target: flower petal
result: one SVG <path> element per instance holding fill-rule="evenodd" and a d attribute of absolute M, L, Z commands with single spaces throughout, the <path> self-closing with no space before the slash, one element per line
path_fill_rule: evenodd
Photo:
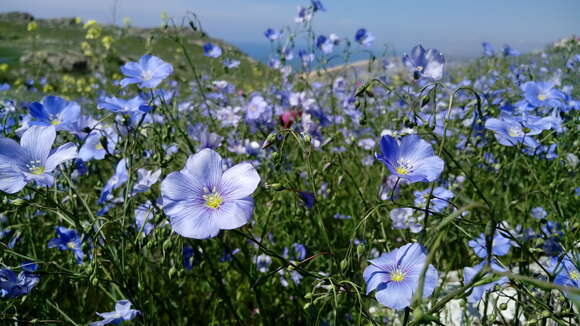
<path fill-rule="evenodd" d="M 39 161 L 43 164 L 46 162 L 52 146 L 56 137 L 56 132 L 54 126 L 43 127 L 45 126 L 33 126 L 24 132 L 21 138 L 20 142 L 23 149 L 26 154 L 26 159 L 35 161 Z"/>
<path fill-rule="evenodd" d="M 0 161 L 0 190 L 1 190 L 9 194 L 13 194 L 18 192 L 24 188 L 26 184 L 26 182 L 22 174 L 15 170 L 13 166 L 8 162 Z"/>
<path fill-rule="evenodd" d="M 253 200 L 250 196 L 245 198 L 225 203 L 211 216 L 215 219 L 215 222 L 220 229 L 229 230 L 243 226 L 251 219 L 254 205 Z"/>
<path fill-rule="evenodd" d="M 221 179 L 220 191 L 225 198 L 232 199 L 240 199 L 251 195 L 257 187 L 260 181 L 260 177 L 254 167 L 248 163 L 240 163 L 225 171 Z"/>
<path fill-rule="evenodd" d="M 45 165 L 46 172 L 50 172 L 54 170 L 57 166 L 65 161 L 77 158 L 77 148 L 75 144 L 69 142 L 57 148 L 48 158 Z"/>
<path fill-rule="evenodd" d="M 221 156 L 216 152 L 210 149 L 206 148 L 188 158 L 185 168 L 180 172 L 188 176 L 196 181 L 204 187 L 207 187 L 210 191 L 214 187 L 218 186 L 223 172 Z"/>
<path fill-rule="evenodd" d="M 400 310 L 410 305 L 412 300 L 413 291 L 409 285 L 405 282 L 389 282 L 385 288 L 380 290 L 376 292 L 375 296 L 378 301 L 382 304 L 386 306 L 396 310 Z"/>

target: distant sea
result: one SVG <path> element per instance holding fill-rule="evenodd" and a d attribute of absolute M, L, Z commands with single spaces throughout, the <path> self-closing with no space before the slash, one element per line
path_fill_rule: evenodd
<path fill-rule="evenodd" d="M 273 55 L 275 50 L 269 42 L 243 42 L 229 41 L 227 42 L 239 48 L 243 52 L 258 61 L 267 64 L 269 60 Z M 473 53 L 467 53 L 462 56 L 454 56 L 446 55 L 446 59 L 448 63 L 459 63 L 468 61 L 476 58 L 480 53 L 473 51 Z M 359 52 L 352 53 L 349 61 L 350 63 L 369 59 L 369 52 Z M 338 66 L 346 63 L 342 57 L 337 56 L 328 63 L 328 67 Z M 297 45 L 294 51 L 294 58 L 290 64 L 296 68 L 299 64 L 298 49 L 303 48 Z M 382 52 L 375 49 L 369 49 L 378 57 L 382 56 Z M 335 54 L 340 54 L 341 49 L 335 49 Z M 395 52 L 394 55 L 399 57 L 402 53 Z"/>

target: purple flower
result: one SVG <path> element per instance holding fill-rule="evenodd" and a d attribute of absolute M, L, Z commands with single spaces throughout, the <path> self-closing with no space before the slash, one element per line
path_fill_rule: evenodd
<path fill-rule="evenodd" d="M 529 147 L 534 148 L 538 147 L 539 143 L 532 136 L 541 133 L 543 129 L 532 125 L 525 126 L 522 122 L 518 120 L 509 114 L 502 113 L 499 118 L 501 119 L 493 118 L 488 119 L 485 123 L 485 128 L 494 131 L 495 138 L 499 141 L 499 143 L 505 146 L 514 146 L 521 143 Z"/>
<path fill-rule="evenodd" d="M 28 105 L 29 112 L 33 119 L 30 121 L 30 125 L 48 126 L 53 125 L 56 130 L 66 130 L 70 131 L 74 129 L 74 125 L 80 117 L 80 106 L 75 102 L 69 102 L 62 98 L 54 96 L 48 96 L 43 98 L 42 103 L 34 102 Z"/>
<path fill-rule="evenodd" d="M 25 270 L 17 274 L 10 269 L 6 268 L 0 269 L 0 298 L 8 298 L 6 299 L 16 298 L 20 296 L 28 294 L 35 285 L 40 281 L 40 277 L 32 273 L 33 270 L 24 266 L 21 267 Z"/>
<path fill-rule="evenodd" d="M 380 144 L 381 148 L 381 154 L 376 154 L 377 159 L 386 165 L 392 174 L 398 177 L 406 180 L 410 183 L 421 182 L 431 182 L 438 178 L 444 167 L 444 163 L 442 159 L 434 155 L 432 147 L 429 143 L 415 135 L 408 135 L 402 138 L 400 144 L 391 136 L 386 135 L 381 138 Z"/>
<path fill-rule="evenodd" d="M 367 48 L 368 48 L 373 45 L 372 44 L 375 39 L 375 37 L 369 32 L 364 28 L 359 28 L 355 34 L 355 41 Z"/>
<path fill-rule="evenodd" d="M 114 175 L 109 179 L 103 188 L 99 200 L 99 204 L 103 203 L 110 198 L 108 198 L 112 190 L 116 189 L 125 183 L 128 179 L 128 174 L 126 166 L 126 159 L 121 159 L 117 164 Z"/>
<path fill-rule="evenodd" d="M 173 73 L 173 69 L 172 65 L 155 56 L 147 54 L 140 58 L 138 62 L 129 62 L 121 67 L 121 72 L 127 77 L 120 81 L 120 85 L 124 88 L 128 85 L 138 83 L 140 88 L 155 88 L 166 78 Z"/>
<path fill-rule="evenodd" d="M 512 48 L 507 44 L 506 43 L 503 47 L 503 55 L 507 57 L 508 56 L 519 56 L 521 53 L 519 51 Z"/>
<path fill-rule="evenodd" d="M 435 49 L 428 49 L 427 51 L 420 45 L 416 45 L 411 52 L 411 56 L 405 54 L 402 59 L 404 63 L 413 74 L 414 79 L 418 79 L 422 77 L 436 79 L 441 79 L 445 63 L 445 59 L 442 53 Z"/>
<path fill-rule="evenodd" d="M 118 137 L 114 130 L 110 129 L 107 136 L 107 132 L 95 130 L 90 133 L 85 142 L 81 147 L 79 151 L 79 158 L 85 162 L 89 161 L 93 159 L 100 160 L 104 159 L 104 158 L 107 153 L 113 153 L 118 139 Z M 104 143 L 107 148 L 105 150 Z"/>
<path fill-rule="evenodd" d="M 543 207 L 537 206 L 539 207 L 535 207 L 531 210 L 530 215 L 534 218 L 540 220 L 546 218 L 547 214 L 548 215 L 546 211 Z"/>
<path fill-rule="evenodd" d="M 161 168 L 155 171 L 151 171 L 143 168 L 137 170 L 138 179 L 134 187 L 132 193 L 133 195 L 137 193 L 144 192 L 148 191 L 151 187 L 153 185 L 158 182 L 161 174 Z"/>
<path fill-rule="evenodd" d="M 530 104 L 535 107 L 559 107 L 563 106 L 566 96 L 564 93 L 554 88 L 554 84 L 550 82 L 536 82 L 530 81 L 521 85 L 521 89 L 524 91 L 526 101 Z"/>
<path fill-rule="evenodd" d="M 204 55 L 213 58 L 217 58 L 221 56 L 222 54 L 222 50 L 219 46 L 215 45 L 212 43 L 205 43 L 203 47 Z"/>
<path fill-rule="evenodd" d="M 326 10 L 321 1 L 317 0 L 311 0 L 312 7 L 314 12 L 321 11 L 326 11 Z"/>
<path fill-rule="evenodd" d="M 262 273 L 266 273 L 269 269 L 271 262 L 272 261 L 270 256 L 263 254 L 260 255 L 255 257 L 254 258 L 257 270 L 261 272 Z"/>
<path fill-rule="evenodd" d="M 116 97 L 105 97 L 100 100 L 96 106 L 100 109 L 104 109 L 116 113 L 127 114 L 131 114 L 148 111 L 149 107 L 146 105 L 146 101 L 140 96 L 139 95 L 127 100 Z"/>
<path fill-rule="evenodd" d="M 156 227 L 152 223 L 148 223 L 154 218 L 154 208 L 150 201 L 148 201 L 143 204 L 138 206 L 135 210 L 135 224 L 137 232 L 143 232 L 146 237 L 149 233 Z"/>
<path fill-rule="evenodd" d="M 97 311 L 97 315 L 104 319 L 100 321 L 89 323 L 90 326 L 100 326 L 110 324 L 118 324 L 122 322 L 131 320 L 137 316 L 141 312 L 135 309 L 131 309 L 132 302 L 125 300 L 121 300 L 116 302 L 115 307 L 115 311 L 111 312 L 99 313 Z"/>
<path fill-rule="evenodd" d="M 440 212 L 449 205 L 448 200 L 454 197 L 453 193 L 443 187 L 436 187 L 433 191 L 430 203 L 429 209 L 436 212 Z M 415 199 L 414 203 L 418 207 L 425 207 L 430 194 L 431 188 L 428 188 L 422 191 L 414 191 Z"/>
<path fill-rule="evenodd" d="M 200 239 L 215 237 L 221 230 L 235 229 L 247 223 L 251 217 L 254 204 L 251 195 L 257 187 L 260 181 L 260 177 L 252 165 L 248 163 L 240 163 L 223 172 L 221 155 L 210 149 L 205 149 L 189 157 L 183 170 L 169 174 L 161 184 L 161 192 L 163 197 L 164 211 L 169 218 L 174 231 L 185 237 Z"/>
<path fill-rule="evenodd" d="M 554 283 L 565 286 L 575 288 L 580 288 L 580 255 L 575 256 L 570 253 L 564 257 L 560 263 L 554 263 L 554 269 L 552 272 L 556 274 L 554 281 Z M 580 296 L 575 295 L 576 299 L 580 298 Z M 571 295 L 567 292 L 564 293 L 568 296 Z"/>
<path fill-rule="evenodd" d="M 493 238 L 492 243 L 492 255 L 503 256 L 508 253 L 511 246 L 511 240 L 505 237 L 497 231 Z M 475 239 L 468 242 L 469 246 L 473 249 L 476 255 L 481 258 L 486 258 L 487 256 L 486 237 L 484 233 L 481 233 L 479 237 Z"/>
<path fill-rule="evenodd" d="M 260 118 L 266 111 L 268 104 L 264 99 L 262 96 L 257 95 L 252 97 L 250 101 L 247 105 L 245 109 L 246 109 L 246 119 L 249 120 L 256 120 Z"/>
<path fill-rule="evenodd" d="M 419 280 L 421 272 L 426 262 L 426 249 L 421 245 L 417 243 L 411 243 L 403 246 L 388 253 L 384 253 L 379 257 L 369 261 L 371 265 L 365 268 L 363 275 L 366 283 L 366 294 L 368 295 L 371 291 L 376 290 L 375 297 L 382 304 L 388 307 L 398 310 L 408 307 L 411 303 L 413 296 L 419 285 Z M 429 297 L 437 285 L 438 279 L 438 273 L 432 265 L 429 265 L 425 275 L 423 294 L 423 298 Z"/>
<path fill-rule="evenodd" d="M 84 257 L 84 253 L 82 250 L 82 238 L 76 230 L 63 227 L 59 225 L 56 230 L 57 237 L 52 239 L 48 242 L 48 248 L 52 248 L 56 247 L 61 250 L 69 250 L 73 251 L 75 257 L 78 264 L 82 263 Z"/>
<path fill-rule="evenodd" d="M 66 161 L 77 157 L 77 149 L 75 144 L 69 143 L 62 145 L 55 150 L 50 151 L 56 137 L 56 131 L 54 126 L 42 127 L 44 126 L 33 126 L 25 131 L 20 140 L 20 145 L 11 139 L 5 138 L 0 138 L 0 190 L 10 194 L 16 193 L 23 189 L 26 184 L 31 181 L 35 181 L 38 185 L 51 186 L 54 182 L 54 178 L 51 174 L 57 166 Z"/>
<path fill-rule="evenodd" d="M 473 288 L 471 294 L 467 298 L 468 302 L 473 303 L 479 302 L 486 292 L 490 291 L 497 285 L 502 285 L 508 282 L 508 277 L 503 277 L 499 279 Z M 478 272 L 482 269 L 485 264 L 485 260 L 479 264 L 473 267 L 464 267 L 464 282 L 465 284 L 469 283 Z M 492 271 L 501 272 L 505 272 L 506 270 L 494 261 L 492 261 L 490 266 Z"/>
<path fill-rule="evenodd" d="M 495 50 L 493 46 L 489 43 L 487 42 L 483 42 L 482 44 L 484 56 L 491 57 L 493 57 L 495 54 Z"/>
<path fill-rule="evenodd" d="M 390 216 L 392 223 L 392 227 L 395 229 L 410 229 L 411 233 L 416 233 L 420 232 L 423 228 L 422 224 L 420 224 L 423 215 L 414 216 L 415 210 L 411 208 L 396 208 L 390 211 Z"/>
<path fill-rule="evenodd" d="M 316 40 L 316 46 L 325 54 L 329 54 L 333 51 L 334 43 L 327 37 L 323 35 L 319 35 Z"/>
<path fill-rule="evenodd" d="M 264 36 L 270 40 L 270 41 L 274 41 L 278 39 L 281 35 L 281 32 L 275 30 L 271 28 L 269 28 L 264 32 Z"/>
<path fill-rule="evenodd" d="M 299 198 L 303 201 L 304 205 L 308 208 L 312 208 L 316 202 L 315 194 L 313 192 L 305 191 L 299 191 L 298 194 Z"/>
<path fill-rule="evenodd" d="M 229 69 L 237 68 L 240 64 L 240 62 L 239 60 L 235 60 L 227 58 L 223 60 L 223 66 Z"/>

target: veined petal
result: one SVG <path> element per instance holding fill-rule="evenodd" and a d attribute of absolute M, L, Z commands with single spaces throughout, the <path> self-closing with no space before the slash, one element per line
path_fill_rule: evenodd
<path fill-rule="evenodd" d="M 366 283 L 366 293 L 367 295 L 374 290 L 378 288 L 380 284 L 388 282 L 387 276 L 388 272 L 384 271 L 378 267 L 373 265 L 368 265 L 365 269 L 363 273 L 363 277 Z"/>
<path fill-rule="evenodd" d="M 191 201 L 202 197 L 203 189 L 203 185 L 198 182 L 187 175 L 180 172 L 172 172 L 161 182 L 161 192 L 164 200 L 177 201 Z"/>
<path fill-rule="evenodd" d="M 60 146 L 50 155 L 46 161 L 45 168 L 47 172 L 53 171 L 57 166 L 65 161 L 77 158 L 77 148 L 75 144 L 71 143 L 67 143 Z"/>
<path fill-rule="evenodd" d="M 217 225 L 215 220 L 212 216 L 212 213 L 205 207 L 191 203 L 181 202 L 172 202 L 164 206 L 164 211 L 169 215 L 172 228 L 175 232 L 185 237 L 200 239 L 212 238 L 218 234 L 220 229 Z"/>
<path fill-rule="evenodd" d="M 13 194 L 18 192 L 24 188 L 26 184 L 25 179 L 22 174 L 15 170 L 13 166 L 8 162 L 0 162 L 0 190 L 1 190 L 9 194 Z"/>
<path fill-rule="evenodd" d="M 254 205 L 252 197 L 247 197 L 245 198 L 225 203 L 218 209 L 214 212 L 213 217 L 217 226 L 221 229 L 228 230 L 234 229 L 245 225 L 251 218 Z"/>
<path fill-rule="evenodd" d="M 46 162 L 52 146 L 56 137 L 56 132 L 53 126 L 44 127 L 42 126 L 33 126 L 26 130 L 23 135 L 20 142 L 23 149 L 26 154 L 26 159 L 37 161 L 39 161 L 43 164 Z"/>
<path fill-rule="evenodd" d="M 399 145 L 395 139 L 388 135 L 386 135 L 381 138 L 380 145 L 383 159 L 391 163 L 392 164 L 398 160 L 400 154 L 399 149 Z"/>
<path fill-rule="evenodd" d="M 413 291 L 409 284 L 403 281 L 404 282 L 389 282 L 385 288 L 378 291 L 375 294 L 376 299 L 382 304 L 386 306 L 396 310 L 400 310 L 410 305 L 412 300 Z"/>
<path fill-rule="evenodd" d="M 18 143 L 11 139 L 7 138 L 0 138 L 0 162 L 9 162 L 13 164 L 17 164 L 20 165 L 24 162 L 23 158 L 25 154 L 22 148 Z"/>
<path fill-rule="evenodd" d="M 182 173 L 197 181 L 197 182 L 210 190 L 214 187 L 217 187 L 222 176 L 223 171 L 222 164 L 222 158 L 218 153 L 208 148 L 206 148 L 195 154 L 190 156 L 187 161 L 185 168 L 180 172 Z"/>
<path fill-rule="evenodd" d="M 251 195 L 257 187 L 260 181 L 260 177 L 254 167 L 248 163 L 240 163 L 225 171 L 222 176 L 220 190 L 225 198 L 232 199 L 237 199 L 244 198 Z"/>

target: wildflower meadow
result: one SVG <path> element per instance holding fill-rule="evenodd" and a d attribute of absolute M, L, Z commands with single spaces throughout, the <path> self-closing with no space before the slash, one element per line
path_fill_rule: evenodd
<path fill-rule="evenodd" d="M 189 12 L 183 19 L 163 17 L 160 27 L 152 29 L 107 25 L 91 20 L 69 19 L 62 23 L 14 14 L 0 21 L 0 64 L 0 325 L 415 325 L 580 325 L 580 39 L 570 36 L 539 51 L 524 54 L 514 47 L 482 41 L 481 56 L 463 64 L 450 65 L 436 44 L 417 45 L 396 56 L 387 48 L 381 53 L 372 52 L 373 30 L 362 28 L 345 35 L 318 33 L 313 23 L 327 12 L 326 4 L 314 0 L 299 7 L 294 20 L 268 29 L 255 37 L 266 38 L 273 49 L 267 63 L 256 62 L 231 45 L 210 37 L 203 28 L 203 18 Z M 362 52 L 367 59 L 363 65 L 336 64 Z M 9 49 L 28 49 L 28 54 L 12 61 Z M 70 42 L 58 47 L 47 40 L 59 34 Z"/>

